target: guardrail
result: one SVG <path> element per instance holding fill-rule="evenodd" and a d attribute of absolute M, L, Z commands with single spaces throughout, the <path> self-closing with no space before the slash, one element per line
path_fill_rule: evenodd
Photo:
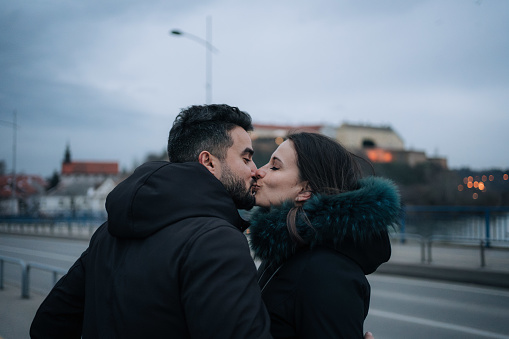
<path fill-rule="evenodd" d="M 21 272 L 21 297 L 27 299 L 30 297 L 29 291 L 30 279 L 30 273 L 31 269 L 37 269 L 53 273 L 53 285 L 55 285 L 58 280 L 58 276 L 66 274 L 67 270 L 61 268 L 34 262 L 26 262 L 20 259 L 4 256 L 0 256 L 0 289 L 4 289 L 4 263 L 7 262 L 20 266 Z"/>
<path fill-rule="evenodd" d="M 4 219 L 0 218 L 0 232 L 12 234 L 29 235 L 43 236 L 62 237 L 85 239 L 90 239 L 93 234 L 104 221 L 103 219 Z"/>
<path fill-rule="evenodd" d="M 408 240 L 414 240 L 419 243 L 421 254 L 421 263 L 426 263 L 431 264 L 433 260 L 432 249 L 434 245 L 439 243 L 443 244 L 460 246 L 466 245 L 472 247 L 477 247 L 479 250 L 480 267 L 486 267 L 486 257 L 485 253 L 486 249 L 492 249 L 497 248 L 493 245 L 496 243 L 504 243 L 505 246 L 500 247 L 503 249 L 508 249 L 509 241 L 500 240 L 494 241 L 488 238 L 477 238 L 453 236 L 441 235 L 434 235 L 426 237 L 418 234 L 400 233 L 391 233 L 391 238 L 399 240 L 399 242 L 404 243 Z"/>
<path fill-rule="evenodd" d="M 426 238 L 418 234 L 404 233 L 391 233 L 391 237 L 395 238 L 399 238 L 400 243 L 404 243 L 409 239 L 415 240 L 420 244 L 421 256 L 421 263 L 425 263 L 425 257 Z"/>
<path fill-rule="evenodd" d="M 473 238 L 483 238 L 485 242 L 485 247 L 490 247 L 492 241 L 502 240 L 509 244 L 509 233 L 506 226 L 509 219 L 509 206 L 404 206 L 404 215 L 401 221 L 400 232 L 404 234 L 407 230 L 407 224 L 414 224 L 425 221 L 431 226 L 442 221 L 442 227 L 452 226 L 450 220 L 457 219 L 461 225 L 466 226 L 470 221 L 476 226 L 468 229 L 475 231 L 467 235 Z M 463 237 L 465 234 L 456 234 L 455 237 Z M 468 227 L 464 227 L 465 232 Z"/>

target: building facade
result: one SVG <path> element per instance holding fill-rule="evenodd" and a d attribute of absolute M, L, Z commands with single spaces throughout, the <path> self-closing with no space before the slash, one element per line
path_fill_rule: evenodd
<path fill-rule="evenodd" d="M 77 161 L 72 161 L 69 146 L 67 147 L 61 169 L 60 180 L 58 184 L 44 195 L 39 197 L 39 212 L 41 216 L 56 217 L 106 217 L 105 202 L 107 196 L 123 177 L 119 172 L 118 162 Z"/>
<path fill-rule="evenodd" d="M 438 157 L 430 158 L 423 151 L 409 150 L 405 149 L 404 140 L 389 126 L 359 125 L 344 123 L 337 127 L 330 125 L 302 125 L 298 126 L 282 125 L 274 125 L 254 124 L 254 130 L 251 135 L 253 140 L 253 145 L 255 149 L 255 162 L 260 166 L 266 163 L 270 158 L 270 156 L 279 144 L 283 142 L 287 134 L 294 131 L 304 131 L 324 134 L 338 141 L 351 152 L 368 159 L 373 163 L 402 163 L 413 167 L 419 164 L 433 163 L 447 170 L 447 159 Z"/>

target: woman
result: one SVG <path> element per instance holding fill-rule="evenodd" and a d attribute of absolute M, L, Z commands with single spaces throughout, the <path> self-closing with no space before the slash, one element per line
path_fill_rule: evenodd
<path fill-rule="evenodd" d="M 263 207 L 252 213 L 250 231 L 252 248 L 256 257 L 262 261 L 259 271 L 259 281 L 263 298 L 271 318 L 271 332 L 274 338 L 363 338 L 363 323 L 368 313 L 370 297 L 370 286 L 365 276 L 375 271 L 379 265 L 389 260 L 391 251 L 388 233 L 390 227 L 398 223 L 401 211 L 399 193 L 389 180 L 372 177 L 361 179 L 361 172 L 354 156 L 335 141 L 322 135 L 311 133 L 292 134 L 276 149 L 269 163 L 257 170 L 256 205 Z"/>

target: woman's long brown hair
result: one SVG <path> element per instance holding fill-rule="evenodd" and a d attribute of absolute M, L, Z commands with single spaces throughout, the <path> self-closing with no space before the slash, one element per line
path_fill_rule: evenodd
<path fill-rule="evenodd" d="M 307 182 L 313 194 L 320 194 L 327 195 L 338 194 L 356 189 L 362 174 L 360 166 L 357 160 L 358 157 L 347 150 L 338 142 L 326 136 L 317 133 L 301 132 L 289 134 L 288 138 L 292 143 L 296 152 L 300 179 Z M 297 221 L 299 217 L 306 225 L 314 229 L 302 206 L 296 206 L 287 213 L 287 226 L 291 239 L 299 246 L 304 246 L 307 242 L 300 235 L 297 229 Z"/>

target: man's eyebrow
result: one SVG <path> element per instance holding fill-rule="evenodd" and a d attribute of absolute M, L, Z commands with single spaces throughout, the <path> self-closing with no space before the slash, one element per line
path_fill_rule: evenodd
<path fill-rule="evenodd" d="M 248 147 L 242 152 L 242 154 L 246 154 L 246 153 L 250 155 L 251 156 L 253 156 L 254 152 L 254 150 Z"/>

